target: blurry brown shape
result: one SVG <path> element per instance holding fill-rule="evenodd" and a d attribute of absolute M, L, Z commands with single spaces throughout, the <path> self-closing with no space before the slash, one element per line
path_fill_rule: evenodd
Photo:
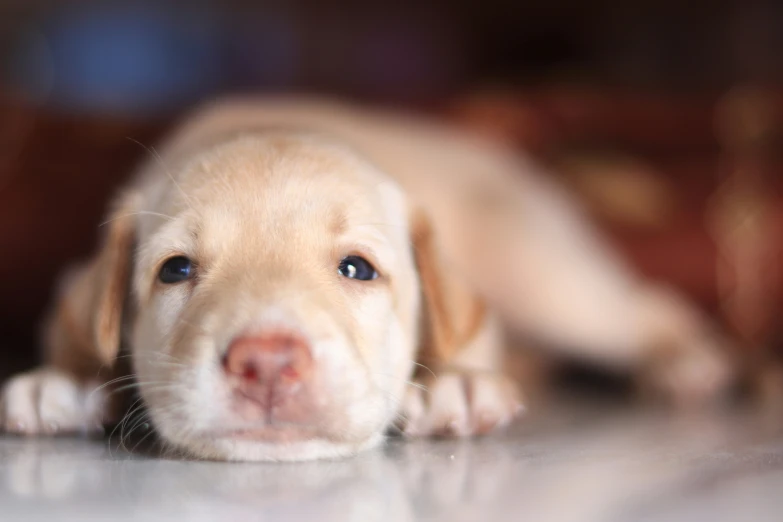
<path fill-rule="evenodd" d="M 709 93 L 673 94 L 573 86 L 566 88 L 552 86 L 538 89 L 494 89 L 469 96 L 465 104 L 469 108 L 452 112 L 461 122 L 481 129 L 489 136 L 500 135 L 536 157 L 584 197 L 587 209 L 631 262 L 647 276 L 676 285 L 713 312 L 724 317 L 748 343 L 767 342 L 779 325 L 773 324 L 783 303 L 783 280 L 777 270 L 778 251 L 783 242 L 783 206 L 778 197 L 783 181 L 778 174 L 783 165 L 783 156 L 778 152 L 783 126 L 783 94 L 779 90 L 741 89 L 723 98 Z M 732 303 L 725 300 L 732 293 Z"/>
<path fill-rule="evenodd" d="M 769 159 L 769 149 L 774 145 L 778 116 L 773 97 L 762 89 L 740 88 L 727 94 L 716 109 L 716 131 L 724 149 L 721 177 L 722 183 L 714 198 L 710 222 L 719 251 L 718 264 L 718 285 L 723 308 L 728 322 L 750 349 L 766 348 L 774 334 L 780 278 L 779 260 L 781 231 L 776 214 L 777 201 Z"/>
<path fill-rule="evenodd" d="M 671 181 L 659 175 L 654 167 L 632 156 L 613 153 L 586 154 L 570 153 L 557 160 L 556 167 L 566 175 L 567 179 L 590 208 L 594 214 L 599 214 L 604 219 L 640 229 L 661 229 L 669 225 L 679 203 L 675 187 Z"/>
<path fill-rule="evenodd" d="M 62 114 L 34 107 L 0 93 L 0 253 L 0 339 L 0 378 L 34 363 L 38 320 L 53 288 L 56 276 L 63 267 L 87 254 L 98 235 L 98 225 L 110 195 L 145 152 L 142 147 L 125 139 L 129 137 L 148 144 L 158 136 L 161 126 L 158 122 L 123 121 L 113 118 Z"/>
<path fill-rule="evenodd" d="M 468 96 L 457 103 L 451 111 L 454 118 L 485 137 L 521 147 L 533 153 L 543 154 L 558 138 L 554 120 L 544 113 L 538 105 L 503 90 L 485 91 Z"/>
<path fill-rule="evenodd" d="M 675 284 L 722 317 L 748 347 L 762 351 L 779 329 L 777 320 L 783 299 L 783 281 L 778 266 L 783 235 L 783 206 L 779 201 L 781 156 L 777 151 L 783 124 L 783 96 L 780 92 L 754 88 L 737 89 L 722 97 L 707 95 L 679 96 L 663 94 L 555 87 L 521 91 L 488 91 L 468 98 L 465 109 L 454 114 L 491 136 L 500 135 L 544 161 L 580 194 L 595 218 L 634 265 L 649 276 Z"/>
<path fill-rule="evenodd" d="M 480 91 L 460 100 L 453 112 L 457 119 L 485 130 L 488 135 L 499 136 L 537 153 L 579 146 L 613 147 L 620 150 L 657 155 L 689 153 L 712 154 L 718 153 L 718 144 L 714 138 L 712 125 L 714 97 L 675 95 L 573 86 L 567 87 L 550 86 L 546 88 L 517 90 L 511 88 Z"/>
<path fill-rule="evenodd" d="M 720 148 L 713 131 L 714 97 L 610 90 L 591 87 L 553 87 L 548 89 L 485 91 L 468 97 L 462 110 L 460 101 L 451 115 L 465 125 L 477 127 L 488 136 L 504 135 L 504 141 L 516 145 L 550 167 L 551 172 L 584 196 L 587 209 L 632 264 L 648 277 L 675 284 L 714 313 L 718 302 L 715 269 L 716 247 L 706 228 L 703 215 L 708 201 L 716 186 L 715 178 Z M 493 114 L 498 118 L 493 129 Z"/>
<path fill-rule="evenodd" d="M 24 110 L 18 107 L 8 107 L 4 112 L 4 116 L 0 124 L 0 192 L 4 190 L 6 186 L 13 182 L 14 177 L 19 175 L 21 171 L 17 165 L 29 137 L 35 127 L 36 121 L 34 117 L 30 117 Z"/>

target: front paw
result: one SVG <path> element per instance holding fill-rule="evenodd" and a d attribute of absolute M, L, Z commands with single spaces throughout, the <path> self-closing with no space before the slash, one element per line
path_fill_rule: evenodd
<path fill-rule="evenodd" d="M 420 380 L 408 386 L 402 405 L 399 426 L 403 433 L 408 436 L 431 436 L 458 437 L 484 434 L 507 425 L 524 410 L 516 384 L 503 374 L 471 372 L 457 370 L 444 372 L 434 377 Z"/>
<path fill-rule="evenodd" d="M 101 423 L 103 398 L 100 392 L 92 392 L 94 386 L 86 387 L 67 374 L 51 368 L 41 368 L 36 370 L 15 376 L 6 383 L 0 396 L 0 428 L 7 433 L 23 435 L 49 435 L 57 433 L 99 432 L 103 429 Z"/>

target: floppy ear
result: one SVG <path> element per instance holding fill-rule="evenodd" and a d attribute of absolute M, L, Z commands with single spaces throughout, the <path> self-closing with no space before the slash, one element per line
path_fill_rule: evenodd
<path fill-rule="evenodd" d="M 94 377 L 96 372 L 105 366 L 110 367 L 116 358 L 120 348 L 123 311 L 129 286 L 134 236 L 131 199 L 128 195 L 114 209 L 105 225 L 107 229 L 96 254 L 86 262 L 73 268 L 63 277 L 56 300 L 44 327 L 44 342 L 47 353 L 48 363 L 70 372 L 77 376 Z"/>
<path fill-rule="evenodd" d="M 412 237 L 416 263 L 421 284 L 422 298 L 422 309 L 420 331 L 419 359 L 427 364 L 449 364 L 463 347 L 467 345 L 478 333 L 482 326 L 486 317 L 486 307 L 455 270 L 450 267 L 437 242 L 437 238 L 430 221 L 423 211 L 415 211 L 411 222 Z"/>

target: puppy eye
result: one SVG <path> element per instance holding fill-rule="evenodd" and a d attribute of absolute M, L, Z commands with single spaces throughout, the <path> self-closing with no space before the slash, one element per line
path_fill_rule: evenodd
<path fill-rule="evenodd" d="M 378 274 L 374 267 L 366 260 L 358 256 L 348 256 L 341 261 L 338 270 L 341 275 L 350 279 L 354 279 L 363 281 L 372 280 L 378 277 Z"/>
<path fill-rule="evenodd" d="M 193 264 L 191 260 L 183 256 L 178 256 L 168 259 L 162 266 L 158 276 L 160 281 L 165 284 L 174 284 L 182 282 L 190 278 L 193 273 Z"/>

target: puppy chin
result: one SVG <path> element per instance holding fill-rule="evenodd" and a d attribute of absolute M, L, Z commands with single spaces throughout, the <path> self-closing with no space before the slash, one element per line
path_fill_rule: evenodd
<path fill-rule="evenodd" d="M 239 439 L 227 437 L 223 438 L 211 438 L 207 437 L 191 439 L 174 444 L 188 455 L 200 459 L 228 461 L 263 462 L 296 462 L 316 460 L 331 460 L 351 457 L 363 451 L 377 447 L 385 440 L 382 432 L 378 432 L 363 441 L 353 442 L 336 442 L 324 439 L 315 438 L 284 443 Z"/>

